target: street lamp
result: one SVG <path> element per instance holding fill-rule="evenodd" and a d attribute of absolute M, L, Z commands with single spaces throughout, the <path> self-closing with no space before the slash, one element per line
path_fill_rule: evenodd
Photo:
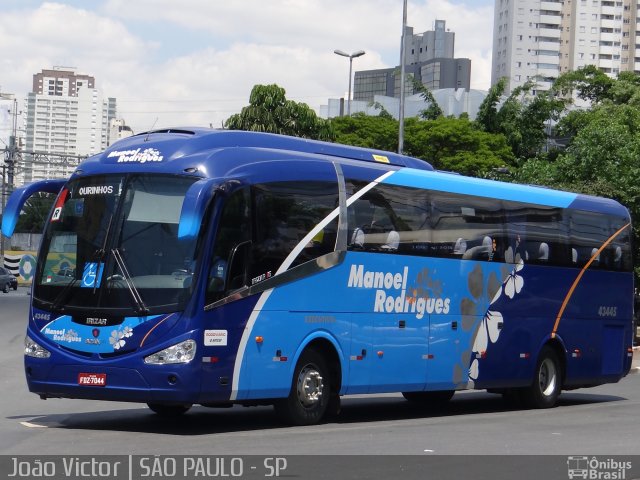
<path fill-rule="evenodd" d="M 341 56 L 349 58 L 349 84 L 347 104 L 347 116 L 350 116 L 351 89 L 352 73 L 352 62 L 353 58 L 359 57 L 365 54 L 365 51 L 361 50 L 355 52 L 351 54 L 348 54 L 340 50 L 336 49 L 334 53 Z"/>

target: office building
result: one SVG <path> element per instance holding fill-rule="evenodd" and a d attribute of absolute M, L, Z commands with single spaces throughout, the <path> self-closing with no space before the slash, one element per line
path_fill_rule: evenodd
<path fill-rule="evenodd" d="M 446 30 L 446 22 L 442 20 L 435 20 L 434 30 L 425 32 L 421 34 L 413 34 L 413 27 L 407 27 L 405 37 L 405 90 L 407 95 L 411 95 L 416 92 L 414 81 L 420 83 L 430 90 L 445 89 L 470 89 L 471 67 L 470 59 L 462 58 L 454 59 L 455 34 Z M 372 101 L 376 95 L 394 97 L 400 97 L 400 71 L 399 67 L 355 72 L 353 100 Z"/>

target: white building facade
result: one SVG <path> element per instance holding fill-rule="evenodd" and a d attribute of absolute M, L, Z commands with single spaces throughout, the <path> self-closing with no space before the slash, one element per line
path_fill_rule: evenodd
<path fill-rule="evenodd" d="M 467 114 L 470 120 L 474 120 L 482 103 L 487 95 L 486 91 L 447 88 L 432 91 L 434 98 L 443 112 L 444 116 L 451 116 L 458 117 L 463 114 Z M 350 108 L 351 113 L 363 113 L 367 115 L 376 116 L 381 113 L 380 105 L 383 108 L 397 120 L 399 116 L 399 98 L 389 96 L 375 95 L 373 102 L 366 101 L 352 100 Z M 405 118 L 418 117 L 428 106 L 421 94 L 415 94 L 405 97 L 405 103 L 404 114 Z M 333 118 L 343 115 L 346 108 L 343 99 L 329 99 L 328 104 L 320 106 L 320 118 Z"/>
<path fill-rule="evenodd" d="M 496 0 L 494 14 L 493 52 L 492 63 L 492 85 L 505 76 L 508 80 L 507 93 L 529 80 L 537 81 L 537 90 L 548 90 L 553 82 L 560 74 L 592 64 L 614 78 L 622 71 L 639 71 L 640 59 L 636 57 L 636 45 L 640 45 L 638 0 Z"/>
<path fill-rule="evenodd" d="M 28 94 L 25 105 L 26 120 L 25 131 L 25 150 L 20 167 L 16 171 L 16 184 L 49 178 L 66 177 L 73 171 L 80 158 L 99 153 L 109 145 L 109 128 L 111 120 L 116 117 L 116 100 L 112 98 L 105 98 L 99 90 L 93 87 L 93 78 L 85 75 L 75 76 L 73 71 L 64 70 L 59 78 L 41 74 L 34 75 L 34 84 L 43 87 Z M 38 82 L 41 75 L 42 83 Z M 53 71 L 42 71 L 48 73 Z"/>

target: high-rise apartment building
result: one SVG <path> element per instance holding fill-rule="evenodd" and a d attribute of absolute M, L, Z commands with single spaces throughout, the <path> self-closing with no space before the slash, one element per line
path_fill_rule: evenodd
<path fill-rule="evenodd" d="M 470 90 L 471 60 L 464 58 L 454 58 L 455 33 L 446 30 L 446 22 L 442 20 L 435 20 L 434 30 L 425 32 L 421 34 L 413 34 L 413 27 L 407 27 L 405 33 L 405 50 L 404 54 L 406 78 L 405 87 L 408 96 L 414 93 L 414 79 L 431 90 L 450 88 Z M 400 93 L 400 68 L 392 68 L 362 71 L 355 71 L 353 100 L 372 101 L 375 95 L 399 97 Z"/>
<path fill-rule="evenodd" d="M 622 71 L 640 71 L 640 59 L 636 50 L 640 42 L 638 0 L 496 0 L 494 15 L 492 74 L 492 85 L 505 76 L 508 80 L 508 92 L 530 80 L 536 80 L 538 90 L 547 90 L 560 74 L 593 64 L 608 75 L 615 76 Z"/>
<path fill-rule="evenodd" d="M 78 157 L 89 156 L 100 152 L 108 146 L 110 121 L 116 117 L 116 100 L 112 98 L 105 98 L 99 90 L 95 88 L 95 80 L 92 76 L 78 74 L 72 69 L 61 67 L 55 67 L 34 75 L 33 84 L 33 91 L 28 94 L 25 107 L 26 118 L 25 153 L 21 168 L 16 173 L 18 184 L 41 179 L 68 176 L 78 163 Z"/>

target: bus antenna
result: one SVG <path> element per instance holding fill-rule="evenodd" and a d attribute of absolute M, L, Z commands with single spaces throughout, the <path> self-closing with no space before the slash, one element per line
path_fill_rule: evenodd
<path fill-rule="evenodd" d="M 147 142 L 152 131 L 156 124 L 158 120 L 158 118 L 157 116 L 152 125 L 151 129 L 148 131 L 146 136 L 145 137 L 144 142 Z"/>

